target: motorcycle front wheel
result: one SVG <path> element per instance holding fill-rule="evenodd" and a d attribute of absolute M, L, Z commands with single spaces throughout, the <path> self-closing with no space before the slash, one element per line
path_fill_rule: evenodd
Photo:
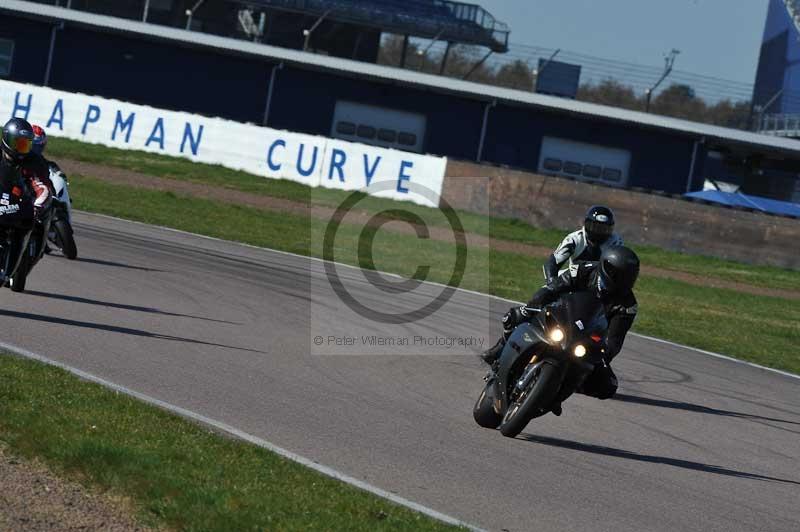
<path fill-rule="evenodd" d="M 473 409 L 473 415 L 474 419 L 478 425 L 485 428 L 496 429 L 502 420 L 502 416 L 496 413 L 493 407 L 492 402 L 485 390 L 491 385 L 487 385 L 481 393 Z"/>
<path fill-rule="evenodd" d="M 527 387 L 509 407 L 504 416 L 500 425 L 500 432 L 507 437 L 516 437 L 526 427 L 530 420 L 544 414 L 555 398 L 561 385 L 562 370 L 546 362 L 541 367 L 538 377 L 533 381 Z"/>
<path fill-rule="evenodd" d="M 30 257 L 26 251 L 15 273 L 8 279 L 8 283 L 11 290 L 18 293 L 24 292 L 26 285 L 27 277 L 30 267 Z"/>
<path fill-rule="evenodd" d="M 53 224 L 53 229 L 55 233 L 56 240 L 55 244 L 62 252 L 65 257 L 70 260 L 73 260 L 77 258 L 77 248 L 74 240 L 72 228 L 66 220 L 56 220 Z"/>

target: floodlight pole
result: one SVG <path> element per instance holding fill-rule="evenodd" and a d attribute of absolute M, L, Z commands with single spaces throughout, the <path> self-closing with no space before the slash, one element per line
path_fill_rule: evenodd
<path fill-rule="evenodd" d="M 146 22 L 149 10 L 150 0 L 145 0 L 143 13 L 142 22 Z"/>
<path fill-rule="evenodd" d="M 535 68 L 534 75 L 538 76 L 549 66 L 556 56 L 560 53 L 561 49 L 556 49 L 546 61 L 542 64 L 541 68 Z"/>
<path fill-rule="evenodd" d="M 541 68 L 537 67 L 532 72 L 536 79 L 535 80 L 533 88 L 533 92 L 538 92 L 539 81 L 539 77 L 553 61 L 557 55 L 561 52 L 561 48 L 555 50 L 547 60 L 542 63 Z"/>
<path fill-rule="evenodd" d="M 425 57 L 426 57 L 428 52 L 434 43 L 438 41 L 438 40 L 444 32 L 446 30 L 442 29 L 433 37 L 431 41 L 423 51 L 417 53 L 420 57 L 419 68 L 418 66 L 418 71 L 421 71 L 423 66 Z"/>
<path fill-rule="evenodd" d="M 783 94 L 783 87 L 778 92 L 769 99 L 766 104 L 757 106 L 753 109 L 758 113 L 758 122 L 756 127 L 756 131 L 759 132 L 762 130 L 764 116 L 768 110 L 771 105 Z"/>
<path fill-rule="evenodd" d="M 203 4 L 205 0 L 198 0 L 196 4 L 190 9 L 187 9 L 186 12 L 187 17 L 186 30 L 190 30 L 193 16 L 194 12 Z"/>
<path fill-rule="evenodd" d="M 485 63 L 494 52 L 491 48 L 486 55 L 479 61 L 466 73 L 462 79 L 467 80 L 479 67 Z"/>
<path fill-rule="evenodd" d="M 646 90 L 646 107 L 645 111 L 649 112 L 653 92 L 657 89 L 664 80 L 669 76 L 672 71 L 675 60 L 680 51 L 676 49 L 672 49 L 669 53 L 665 55 L 665 69 L 660 79 L 656 82 L 654 86 Z"/>
<path fill-rule="evenodd" d="M 333 10 L 329 9 L 323 13 L 312 26 L 310 29 L 304 30 L 304 34 L 305 38 L 304 42 L 303 51 L 307 51 L 310 43 L 310 39 L 312 34 L 323 21 L 330 13 Z"/>

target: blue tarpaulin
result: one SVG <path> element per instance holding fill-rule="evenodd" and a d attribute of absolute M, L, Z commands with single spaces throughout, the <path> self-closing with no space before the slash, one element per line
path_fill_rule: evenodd
<path fill-rule="evenodd" d="M 725 205 L 742 207 L 754 209 L 769 213 L 790 216 L 800 217 L 800 204 L 747 195 L 738 192 L 733 193 L 716 190 L 704 190 L 685 194 L 685 196 L 704 200 Z"/>

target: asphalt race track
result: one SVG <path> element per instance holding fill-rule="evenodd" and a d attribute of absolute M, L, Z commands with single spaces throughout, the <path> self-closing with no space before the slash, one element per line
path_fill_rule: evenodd
<path fill-rule="evenodd" d="M 28 280 L 28 293 L 0 292 L 3 340 L 129 388 L 233 426 L 378 487 L 485 529 L 517 531 L 641 531 L 645 530 L 800 531 L 800 380 L 637 337 L 630 338 L 615 367 L 621 383 L 618 399 L 603 402 L 578 395 L 565 403 L 563 417 L 546 416 L 534 422 L 515 440 L 474 424 L 470 411 L 482 385 L 483 368 L 474 355 L 481 346 L 381 347 L 372 348 L 328 345 L 328 336 L 486 337 L 489 325 L 509 304 L 467 292 L 457 292 L 441 310 L 415 324 L 379 324 L 349 310 L 333 292 L 319 261 L 78 213 L 75 232 L 81 260 L 72 262 L 57 256 L 45 258 Z M 368 284 L 357 269 L 339 268 L 341 282 L 357 300 L 395 310 L 418 308 L 418 301 L 442 290 L 427 284 L 410 294 L 392 294 Z M 312 344 L 318 334 L 325 339 L 322 346 Z"/>

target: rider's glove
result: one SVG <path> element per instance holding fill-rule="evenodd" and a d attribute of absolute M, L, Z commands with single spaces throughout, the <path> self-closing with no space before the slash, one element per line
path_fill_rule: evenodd
<path fill-rule="evenodd" d="M 525 306 L 521 306 L 517 307 L 512 307 L 502 318 L 503 329 L 506 337 L 520 324 L 528 320 L 530 316 Z"/>

